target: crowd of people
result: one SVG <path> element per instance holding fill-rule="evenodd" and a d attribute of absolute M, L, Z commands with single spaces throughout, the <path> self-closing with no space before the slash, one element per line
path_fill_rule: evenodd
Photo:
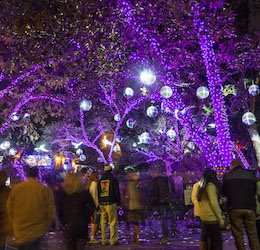
<path fill-rule="evenodd" d="M 150 202 L 161 221 L 162 234 L 161 243 L 167 243 L 169 238 L 168 222 L 171 218 L 172 231 L 176 230 L 173 212 L 173 197 L 169 190 L 168 178 L 162 175 L 161 171 L 151 171 L 151 185 L 152 195 L 147 200 L 138 180 L 140 175 L 134 170 L 127 173 L 127 183 L 124 189 L 120 188 L 118 180 L 113 176 L 113 168 L 109 165 L 104 167 L 104 171 L 101 177 L 99 171 L 94 171 L 89 175 L 87 169 L 83 168 L 80 173 L 68 173 L 61 184 L 51 188 L 38 180 L 38 167 L 25 166 L 26 181 L 13 181 L 11 187 L 6 185 L 7 175 L 4 171 L 0 171 L 0 250 L 4 249 L 9 244 L 20 250 L 32 250 L 41 249 L 44 236 L 50 227 L 55 227 L 62 230 L 67 248 L 71 250 L 83 249 L 88 241 L 92 244 L 100 243 L 104 245 L 118 246 L 118 209 L 124 209 L 127 226 L 126 238 L 130 242 L 140 245 L 139 236 L 139 226 L 145 215 L 146 205 Z M 235 243 L 238 250 L 245 250 L 243 230 L 245 226 L 251 250 L 259 250 L 260 228 L 260 183 L 252 172 L 244 169 L 240 160 L 234 159 L 231 165 L 231 170 L 224 175 L 222 186 L 218 179 L 214 170 L 205 170 L 201 179 L 193 187 L 191 199 L 194 204 L 194 215 L 200 219 L 201 234 L 200 249 L 223 249 L 223 245 L 221 233 L 221 228 L 227 228 L 227 224 L 230 224 Z M 226 197 L 226 205 L 219 202 L 222 195 Z M 101 243 L 96 236 L 100 227 L 101 233 Z M 108 223 L 110 227 L 110 240 L 107 235 Z M 228 211 L 228 216 L 223 216 L 224 210 Z M 91 224 L 91 233 L 89 239 L 89 224 Z M 131 238 L 131 231 L 134 239 Z"/>

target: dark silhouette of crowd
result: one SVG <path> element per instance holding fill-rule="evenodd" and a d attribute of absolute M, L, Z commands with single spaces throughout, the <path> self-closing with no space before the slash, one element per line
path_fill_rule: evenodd
<path fill-rule="evenodd" d="M 139 179 L 139 173 L 135 171 L 129 171 L 124 189 L 120 188 L 119 183 L 113 173 L 113 169 L 110 165 L 106 166 L 100 179 L 100 171 L 93 171 L 90 175 L 85 167 L 78 173 L 71 172 L 67 173 L 62 183 L 56 183 L 51 188 L 38 180 L 38 168 L 25 165 L 26 181 L 16 180 L 12 182 L 11 188 L 6 185 L 7 175 L 4 171 L 0 171 L 0 250 L 8 246 L 21 250 L 34 250 L 41 249 L 46 232 L 52 228 L 61 230 L 68 250 L 84 249 L 88 241 L 92 244 L 100 243 L 96 237 L 100 227 L 101 233 L 101 245 L 120 246 L 118 239 L 118 210 L 123 209 L 127 227 L 126 237 L 128 241 L 137 244 L 141 244 L 139 238 L 140 224 L 144 222 L 145 218 L 151 209 L 160 218 L 162 234 L 161 243 L 166 244 L 169 239 L 169 234 L 176 230 L 174 213 L 176 209 L 173 196 L 169 189 L 168 179 L 159 168 L 150 171 L 150 180 L 151 194 L 146 193 Z M 252 171 L 244 169 L 240 160 L 236 159 L 231 162 L 231 170 L 224 175 L 222 184 L 218 179 L 215 170 L 206 169 L 201 179 L 193 187 L 191 199 L 194 204 L 194 215 L 200 220 L 201 234 L 200 249 L 223 249 L 222 234 L 221 230 L 230 227 L 235 240 L 235 244 L 238 250 L 245 250 L 244 233 L 245 228 L 248 238 L 250 249 L 259 250 L 260 228 L 260 183 Z M 110 228 L 110 240 L 107 235 L 108 223 Z M 222 195 L 226 197 L 226 202 L 220 202 Z M 171 221 L 172 232 L 169 232 L 168 225 Z M 89 238 L 89 224 L 91 224 L 91 233 Z M 130 232 L 134 232 L 131 240 Z"/>

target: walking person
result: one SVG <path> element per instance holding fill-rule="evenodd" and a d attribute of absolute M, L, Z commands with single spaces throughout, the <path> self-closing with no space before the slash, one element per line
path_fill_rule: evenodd
<path fill-rule="evenodd" d="M 168 241 L 169 236 L 168 225 L 168 216 L 169 218 L 171 196 L 169 190 L 168 182 L 168 178 L 161 175 L 163 174 L 157 170 L 152 170 L 150 174 L 153 177 L 152 182 L 152 196 L 153 206 L 159 216 L 161 220 L 161 222 L 163 237 L 161 240 L 161 243 L 167 243 Z M 175 223 L 172 219 L 172 224 Z M 173 229 L 174 225 L 172 225 Z"/>
<path fill-rule="evenodd" d="M 131 222 L 134 226 L 134 241 L 132 241 L 136 244 L 141 244 L 139 241 L 139 223 L 142 218 L 144 206 L 143 202 L 144 198 L 140 189 L 137 184 L 137 180 L 139 179 L 139 176 L 137 172 L 132 172 L 128 174 L 128 181 L 126 189 L 126 197 L 127 203 L 126 201 L 127 215 L 128 227 L 129 231 Z"/>
<path fill-rule="evenodd" d="M 41 249 L 42 240 L 44 235 L 51 224 L 54 218 L 55 214 L 55 208 L 52 191 L 49 187 L 42 184 L 38 179 L 38 168 L 26 165 L 25 169 L 27 181 L 22 182 L 15 186 L 11 192 L 8 199 L 7 204 L 7 209 L 9 217 L 13 225 L 14 231 L 14 235 L 16 239 L 18 246 L 18 250 L 36 250 Z"/>
<path fill-rule="evenodd" d="M 235 244 L 238 250 L 245 250 L 244 238 L 244 234 L 243 230 L 244 226 L 248 237 L 250 248 L 254 250 L 260 250 L 256 226 L 256 188 L 257 179 L 253 173 L 248 170 L 245 170 L 242 163 L 239 159 L 234 159 L 231 163 L 231 171 L 225 174 L 223 178 L 223 195 L 225 195 L 227 199 L 230 221 L 232 233 L 235 239 Z"/>
<path fill-rule="evenodd" d="M 89 192 L 91 195 L 95 203 L 96 208 L 93 215 L 92 219 L 91 228 L 91 236 L 90 243 L 100 243 L 95 237 L 97 233 L 100 222 L 101 213 L 100 211 L 98 197 L 98 189 L 99 175 L 99 171 L 96 171 L 92 172 L 89 178 L 88 184 L 89 186 Z"/>
<path fill-rule="evenodd" d="M 7 210 L 7 202 L 9 195 L 12 189 L 6 186 L 6 181 L 8 177 L 5 171 L 0 171 L 0 250 L 4 250 L 5 248 L 5 242 L 8 235 L 12 235 L 12 225 L 8 217 Z"/>
<path fill-rule="evenodd" d="M 102 241 L 102 245 L 108 245 L 108 240 L 106 232 L 108 221 L 110 225 L 110 242 L 111 246 L 120 245 L 118 241 L 118 235 L 117 226 L 118 218 L 117 213 L 117 209 L 120 205 L 121 200 L 120 195 L 119 184 L 117 180 L 112 173 L 112 167 L 109 165 L 104 168 L 105 172 L 99 182 L 98 189 L 99 200 L 99 204 L 101 212 L 101 227 Z"/>
<path fill-rule="evenodd" d="M 209 249 L 207 247 L 207 241 L 209 238 L 210 246 L 211 250 L 223 250 L 222 243 L 222 238 L 221 234 L 220 227 L 224 228 L 224 220 L 222 216 L 221 211 L 218 200 L 219 194 L 219 183 L 216 176 L 216 172 L 212 170 L 205 170 L 202 178 L 199 184 L 197 192 L 197 198 L 199 209 L 199 214 L 201 221 L 201 229 L 202 231 L 201 236 L 200 249 L 203 250 Z"/>
<path fill-rule="evenodd" d="M 85 246 L 88 239 L 88 224 L 93 213 L 95 209 L 95 205 L 93 200 L 91 196 L 88 191 L 84 187 L 83 181 L 79 175 L 74 173 L 71 173 L 66 176 L 62 185 L 64 190 L 63 194 L 60 200 L 59 206 L 59 210 L 60 222 L 64 225 L 65 229 L 64 234 L 67 247 L 68 250 L 83 250 Z"/>

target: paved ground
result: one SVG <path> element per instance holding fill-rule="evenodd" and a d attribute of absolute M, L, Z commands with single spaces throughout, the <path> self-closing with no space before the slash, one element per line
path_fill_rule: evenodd
<path fill-rule="evenodd" d="M 176 234 L 171 236 L 168 244 L 160 244 L 161 232 L 160 223 L 157 221 L 150 221 L 148 225 L 142 225 L 140 228 L 140 236 L 141 246 L 132 244 L 134 243 L 126 241 L 126 225 L 123 223 L 119 224 L 119 238 L 120 246 L 112 247 L 109 245 L 104 247 L 100 244 L 90 244 L 88 243 L 85 249 L 117 249 L 133 249 L 131 250 L 140 249 L 165 249 L 182 250 L 186 249 L 195 250 L 199 249 L 200 229 L 198 228 L 187 228 L 185 223 L 182 221 L 178 221 L 176 227 L 178 231 Z M 60 232 L 50 232 L 48 235 L 48 242 L 46 248 L 49 250 L 67 249 L 65 247 L 63 238 Z M 222 231 L 224 250 L 235 250 L 234 241 L 230 231 Z M 100 232 L 97 238 L 100 239 Z M 249 249 L 247 242 L 247 247 L 246 249 Z"/>

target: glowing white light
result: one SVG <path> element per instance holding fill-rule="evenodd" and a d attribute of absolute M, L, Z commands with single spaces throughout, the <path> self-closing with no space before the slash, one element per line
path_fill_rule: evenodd
<path fill-rule="evenodd" d="M 140 143 L 149 144 L 151 140 L 151 137 L 149 133 L 146 132 L 142 133 L 139 137 L 139 141 Z"/>
<path fill-rule="evenodd" d="M 133 97 L 134 93 L 134 91 L 129 87 L 127 87 L 124 91 L 124 96 L 127 97 Z"/>
<path fill-rule="evenodd" d="M 151 85 L 152 84 L 156 81 L 156 77 L 152 71 L 148 70 L 143 70 L 145 71 L 141 72 L 140 77 L 141 82 L 147 85 Z"/>
<path fill-rule="evenodd" d="M 246 112 L 242 117 L 242 122 L 247 125 L 249 126 L 255 123 L 256 122 L 256 118 L 254 114 L 251 112 Z"/>
<path fill-rule="evenodd" d="M 89 100 L 84 100 L 80 102 L 80 109 L 82 109 L 84 111 L 89 111 L 92 107 L 92 102 Z"/>
<path fill-rule="evenodd" d="M 112 145 L 112 142 L 108 141 L 110 140 L 104 139 L 102 140 L 105 146 L 110 145 Z"/>
<path fill-rule="evenodd" d="M 116 138 L 116 140 L 118 143 L 122 142 L 123 139 L 122 136 L 118 135 Z"/>
<path fill-rule="evenodd" d="M 113 147 L 113 152 L 118 153 L 120 151 L 120 147 L 116 145 L 116 146 Z"/>
<path fill-rule="evenodd" d="M 131 118 L 127 120 L 126 123 L 127 127 L 132 129 L 132 128 L 136 127 L 137 123 L 135 119 Z"/>
<path fill-rule="evenodd" d="M 147 110 L 146 112 L 148 116 L 152 118 L 156 116 L 158 113 L 158 109 L 154 106 L 150 106 Z"/>
<path fill-rule="evenodd" d="M 76 150 L 76 154 L 79 155 L 83 154 L 83 150 L 79 148 L 79 149 Z"/>
<path fill-rule="evenodd" d="M 137 145 L 137 143 L 135 141 L 133 144 L 133 147 L 136 147 Z"/>
<path fill-rule="evenodd" d="M 50 151 L 45 148 L 45 144 L 41 145 L 39 146 L 41 147 L 35 148 L 35 151 L 38 151 L 36 152 L 40 151 L 44 152 L 48 152 Z"/>
<path fill-rule="evenodd" d="M 15 121 L 19 120 L 19 115 L 17 113 L 13 113 L 11 116 L 11 118 L 14 122 Z"/>
<path fill-rule="evenodd" d="M 15 155 L 17 154 L 17 150 L 15 148 L 11 148 L 9 151 L 10 155 L 14 156 Z"/>
<path fill-rule="evenodd" d="M 259 86 L 254 84 L 250 86 L 248 90 L 249 94 L 253 96 L 256 96 L 259 92 Z"/>
<path fill-rule="evenodd" d="M 216 124 L 214 123 L 209 123 L 208 126 L 210 128 L 215 128 L 216 126 Z"/>
<path fill-rule="evenodd" d="M 71 142 L 75 149 L 79 148 L 80 146 L 81 144 L 82 146 L 82 142 L 77 143 L 73 142 Z"/>
<path fill-rule="evenodd" d="M 117 115 L 114 115 L 114 119 L 115 121 L 119 121 L 121 118 L 119 114 L 115 114 Z"/>
<path fill-rule="evenodd" d="M 201 99 L 206 99 L 209 95 L 209 89 L 207 87 L 203 86 L 202 86 L 198 88 L 196 92 L 197 97 Z"/>
<path fill-rule="evenodd" d="M 29 120 L 30 118 L 30 114 L 29 113 L 25 113 L 23 117 L 25 120 Z"/>
<path fill-rule="evenodd" d="M 171 130 L 168 130 L 166 134 L 168 138 L 173 139 L 176 137 L 176 132 L 174 130 L 170 129 Z"/>
<path fill-rule="evenodd" d="M 86 159 L 86 156 L 83 154 L 80 155 L 80 160 L 83 161 L 87 160 Z"/>
<path fill-rule="evenodd" d="M 170 98 L 171 97 L 173 92 L 172 93 L 172 89 L 168 86 L 165 86 L 161 88 L 160 93 L 163 98 Z"/>

